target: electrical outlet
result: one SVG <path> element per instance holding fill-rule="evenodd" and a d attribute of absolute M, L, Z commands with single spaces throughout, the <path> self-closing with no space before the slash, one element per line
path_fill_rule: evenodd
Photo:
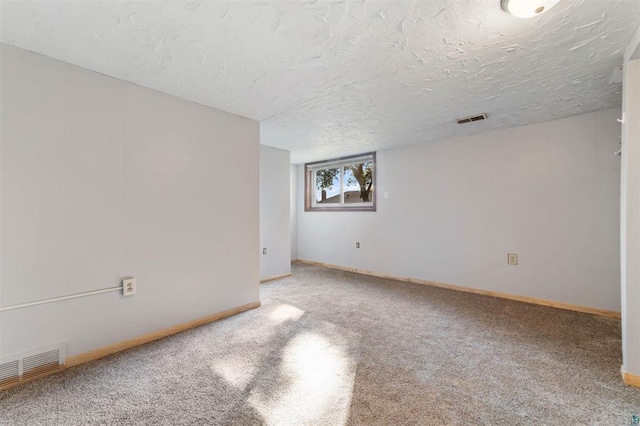
<path fill-rule="evenodd" d="M 268 254 L 267 253 L 267 248 L 265 248 L 267 247 L 263 248 L 262 253 L 264 255 Z"/>
<path fill-rule="evenodd" d="M 136 282 L 135 278 L 131 278 L 129 279 L 125 279 L 122 281 L 123 287 L 123 296 L 131 296 L 135 294 L 136 294 Z"/>
<path fill-rule="evenodd" d="M 358 242 L 356 242 L 356 248 L 360 248 L 360 243 Z"/>
<path fill-rule="evenodd" d="M 385 199 L 389 198 L 389 192 L 384 192 L 384 198 L 387 198 Z"/>
<path fill-rule="evenodd" d="M 513 253 L 508 253 L 508 264 L 511 265 L 518 265 L 518 255 Z"/>

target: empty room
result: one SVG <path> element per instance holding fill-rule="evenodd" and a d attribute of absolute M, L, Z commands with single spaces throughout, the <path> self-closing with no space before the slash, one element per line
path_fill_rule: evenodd
<path fill-rule="evenodd" d="M 636 0 L 0 0 L 0 425 L 640 425 L 640 1 Z"/>

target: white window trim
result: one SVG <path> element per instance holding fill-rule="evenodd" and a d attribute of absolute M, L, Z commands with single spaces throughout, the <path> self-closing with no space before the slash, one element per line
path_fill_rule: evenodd
<path fill-rule="evenodd" d="M 305 164 L 305 211 L 376 211 L 376 197 L 377 193 L 376 188 L 376 152 L 364 154 Z M 372 177 L 373 181 L 372 186 L 372 200 L 369 202 L 351 203 L 345 203 L 344 195 L 344 165 L 357 163 L 360 162 L 372 162 L 373 166 Z M 316 171 L 331 168 L 339 169 L 340 175 L 340 203 L 326 204 L 319 203 L 316 198 Z"/>

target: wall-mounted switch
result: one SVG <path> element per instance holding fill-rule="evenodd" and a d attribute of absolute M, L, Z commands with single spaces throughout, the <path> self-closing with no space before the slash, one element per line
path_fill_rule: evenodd
<path fill-rule="evenodd" d="M 356 248 L 360 248 L 360 243 L 358 242 L 356 242 Z"/>
<path fill-rule="evenodd" d="M 385 199 L 389 198 L 389 192 L 387 191 L 384 192 L 384 197 Z"/>
<path fill-rule="evenodd" d="M 511 265 L 518 265 L 518 255 L 513 253 L 508 253 L 508 264 Z"/>
<path fill-rule="evenodd" d="M 265 255 L 267 254 L 267 249 L 266 247 L 262 249 L 262 254 Z"/>
<path fill-rule="evenodd" d="M 135 294 L 136 294 L 136 282 L 135 278 L 131 278 L 129 279 L 125 279 L 122 281 L 123 289 L 123 296 L 131 296 Z"/>

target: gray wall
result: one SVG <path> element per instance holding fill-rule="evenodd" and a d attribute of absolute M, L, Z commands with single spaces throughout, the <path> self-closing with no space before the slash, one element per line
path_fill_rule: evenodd
<path fill-rule="evenodd" d="M 621 261 L 622 277 L 621 281 L 622 299 L 623 367 L 627 372 L 636 376 L 640 376 L 640 311 L 638 307 L 640 300 L 640 145 L 640 26 L 625 50 L 624 75 L 623 110 L 625 115 L 625 122 L 622 127 L 623 140 L 622 157 L 622 176 L 621 183 L 622 187 L 621 208 Z"/>
<path fill-rule="evenodd" d="M 290 167 L 290 183 L 291 189 L 290 193 L 291 237 L 291 260 L 298 260 L 298 204 L 297 206 L 298 198 L 298 184 L 297 180 L 298 166 L 292 164 Z"/>
<path fill-rule="evenodd" d="M 298 166 L 298 258 L 368 270 L 395 276 L 422 279 L 612 310 L 620 310 L 619 228 L 620 158 L 612 154 L 619 148 L 620 125 L 616 121 L 621 111 L 617 109 L 467 137 L 377 152 L 377 212 L 303 212 L 303 166 Z M 507 252 L 519 254 L 519 266 L 507 266 Z M 355 249 L 355 242 L 361 242 L 361 249 Z M 383 192 L 389 192 L 389 199 L 382 197 Z"/>
<path fill-rule="evenodd" d="M 121 277 L 131 275 L 137 278 L 138 294 L 130 299 L 111 293 L 0 313 L 0 357 L 66 341 L 69 356 L 149 332 L 259 300 L 259 191 L 259 124 L 254 121 L 185 101 L 5 45 L 0 45 L 2 94 L 0 158 L 1 246 L 0 307 L 119 285 Z"/>
<path fill-rule="evenodd" d="M 290 224 L 290 152 L 283 150 L 260 145 L 260 278 L 264 279 L 290 273 L 291 269 L 290 257 L 291 249 Z M 267 255 L 262 254 L 262 248 L 267 248 Z"/>

